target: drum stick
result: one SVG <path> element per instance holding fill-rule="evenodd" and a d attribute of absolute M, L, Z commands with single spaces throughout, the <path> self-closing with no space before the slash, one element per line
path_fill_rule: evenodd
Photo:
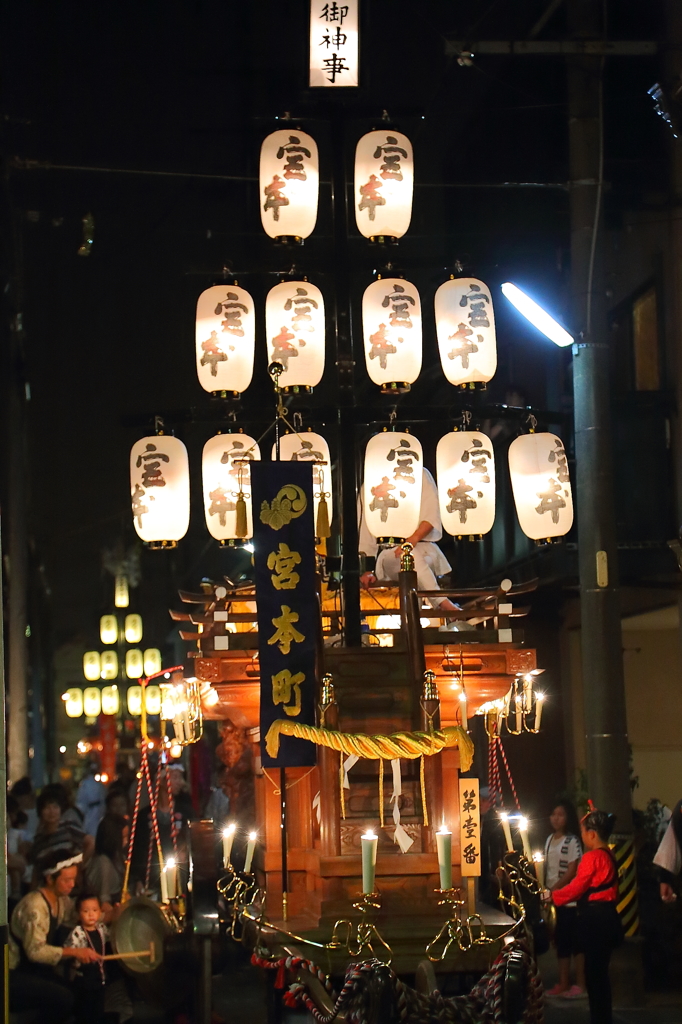
<path fill-rule="evenodd" d="M 155 957 L 155 950 L 154 943 L 151 941 L 149 949 L 141 951 L 132 951 L 103 955 L 100 959 L 104 961 L 140 957 L 148 957 L 153 961 Z"/>

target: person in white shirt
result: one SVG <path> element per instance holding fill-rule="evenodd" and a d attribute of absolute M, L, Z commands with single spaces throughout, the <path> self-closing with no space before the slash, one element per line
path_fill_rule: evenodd
<path fill-rule="evenodd" d="M 451 570 L 451 566 L 436 543 L 442 538 L 442 525 L 436 484 L 430 472 L 424 468 L 423 475 L 419 525 L 412 535 L 406 539 L 413 547 L 413 554 L 419 590 L 439 590 L 438 578 Z M 377 579 L 397 582 L 399 577 L 401 546 L 384 547 L 377 555 L 378 543 L 367 527 L 364 516 L 360 516 L 359 549 L 362 554 L 376 558 L 376 572 L 364 572 L 360 578 L 361 584 L 365 589 L 375 584 Z M 459 606 L 445 597 L 428 599 L 434 609 L 459 610 Z"/>
<path fill-rule="evenodd" d="M 544 848 L 545 878 L 546 889 L 553 891 L 563 888 L 575 877 L 582 853 L 577 814 L 573 804 L 567 800 L 559 800 L 550 815 L 550 821 L 553 831 L 548 837 Z M 547 996 L 561 996 L 565 998 L 578 998 L 585 995 L 584 957 L 577 941 L 577 906 L 575 902 L 556 908 L 556 927 L 554 936 L 559 968 L 559 982 L 547 992 Z M 571 957 L 575 959 L 576 984 L 571 985 L 570 978 Z"/>

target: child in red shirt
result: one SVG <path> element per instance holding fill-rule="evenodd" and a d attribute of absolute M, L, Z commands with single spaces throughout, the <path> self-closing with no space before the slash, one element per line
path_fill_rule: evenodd
<path fill-rule="evenodd" d="M 557 907 L 576 900 L 578 909 L 578 933 L 585 957 L 585 972 L 591 1024 L 612 1024 L 611 990 L 608 971 L 611 952 L 622 942 L 622 928 L 616 906 L 618 895 L 618 871 L 615 859 L 608 846 L 608 839 L 612 830 L 613 816 L 598 810 L 592 810 L 581 820 L 581 836 L 585 852 L 580 862 L 575 878 L 565 886 L 550 893 L 546 890 L 544 899 L 552 899 Z"/>

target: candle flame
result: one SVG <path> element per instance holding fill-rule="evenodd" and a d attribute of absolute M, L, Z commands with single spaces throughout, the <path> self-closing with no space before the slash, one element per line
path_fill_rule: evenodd
<path fill-rule="evenodd" d="M 248 837 L 250 841 L 255 841 L 258 837 L 258 833 L 255 831 L 251 831 Z"/>
<path fill-rule="evenodd" d="M 232 836 L 236 830 L 236 823 L 231 823 L 223 830 L 223 836 L 228 837 Z"/>
<path fill-rule="evenodd" d="M 541 863 L 544 861 L 544 857 L 542 853 L 539 851 L 535 851 L 533 854 L 533 861 L 536 863 Z"/>
<path fill-rule="evenodd" d="M 519 831 L 526 831 L 528 828 L 528 818 L 521 816 L 519 816 L 517 824 Z"/>
<path fill-rule="evenodd" d="M 542 692 L 538 693 L 536 693 L 536 701 L 540 701 L 544 700 L 546 695 Z"/>
<path fill-rule="evenodd" d="M 370 828 L 368 828 L 365 834 L 363 834 L 360 838 L 369 840 L 376 839 L 377 837 L 373 830 Z"/>
<path fill-rule="evenodd" d="M 499 816 L 502 821 L 508 821 L 509 819 L 509 814 L 506 812 L 499 812 Z"/>
<path fill-rule="evenodd" d="M 450 835 L 452 834 L 449 829 L 448 830 L 445 824 L 446 823 L 443 823 L 437 834 L 446 835 Z"/>
<path fill-rule="evenodd" d="M 460 702 L 461 701 L 466 701 L 466 694 L 462 691 L 459 695 Z"/>
<path fill-rule="evenodd" d="M 170 870 L 174 869 L 176 865 L 176 861 L 173 857 L 169 857 L 167 861 L 166 862 L 166 870 Z"/>

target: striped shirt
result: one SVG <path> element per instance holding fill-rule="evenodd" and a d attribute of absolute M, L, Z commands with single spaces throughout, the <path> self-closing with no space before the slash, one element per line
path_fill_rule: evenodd
<path fill-rule="evenodd" d="M 568 869 L 570 864 L 581 859 L 582 851 L 580 841 L 577 836 L 568 833 L 558 839 L 552 833 L 546 841 L 544 854 L 545 860 L 545 883 L 548 888 L 552 889 Z"/>

